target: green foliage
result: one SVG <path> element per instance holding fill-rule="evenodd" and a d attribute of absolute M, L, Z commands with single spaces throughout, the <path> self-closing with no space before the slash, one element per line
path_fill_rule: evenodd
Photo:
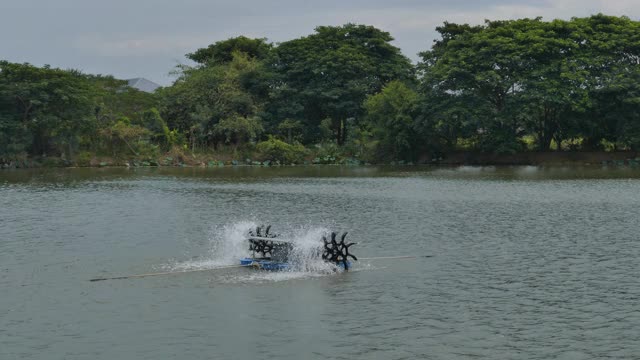
<path fill-rule="evenodd" d="M 409 160 L 459 150 L 511 153 L 529 150 L 640 150 L 640 21 L 600 14 L 588 17 L 546 21 L 541 18 L 486 22 L 480 26 L 446 23 L 436 29 L 441 36 L 428 51 L 421 53 L 422 60 L 415 69 L 393 44 L 391 34 L 367 25 L 320 26 L 310 35 L 277 44 L 242 36 L 220 41 L 187 55 L 197 65 L 177 67 L 177 81 L 151 95 L 131 88 L 125 82 L 112 77 L 87 75 L 74 71 L 0 61 L 0 161 L 47 155 L 56 164 L 96 162 L 95 154 L 155 163 L 152 158 L 167 150 L 176 164 L 197 162 L 196 155 L 213 151 L 250 160 L 258 150 L 267 161 L 301 162 L 307 154 L 304 145 L 317 148 L 314 163 L 335 163 Z"/>
<path fill-rule="evenodd" d="M 365 103 L 367 123 L 372 130 L 374 139 L 379 140 L 379 147 L 377 157 L 384 160 L 392 160 L 396 159 L 411 160 L 415 158 L 414 152 L 417 148 L 418 140 L 414 128 L 418 105 L 418 94 L 400 81 L 392 81 L 379 93 L 368 98 Z"/>
<path fill-rule="evenodd" d="M 80 152 L 79 152 L 76 158 L 76 161 L 79 166 L 89 166 L 93 157 L 92 153 L 88 151 L 82 151 Z"/>
<path fill-rule="evenodd" d="M 232 144 L 236 147 L 258 136 L 263 130 L 260 115 L 262 109 L 263 93 L 261 82 L 264 65 L 240 52 L 233 52 L 231 62 L 220 64 L 209 64 L 193 68 L 185 67 L 181 69 L 181 75 L 172 87 L 164 89 L 160 92 L 164 105 L 161 113 L 169 128 L 176 129 L 187 135 L 192 150 L 225 144 Z"/>
<path fill-rule="evenodd" d="M 126 82 L 109 77 L 85 75 L 77 71 L 54 69 L 47 66 L 40 68 L 27 64 L 15 64 L 4 61 L 0 63 L 0 133 L 0 156 L 4 156 L 26 152 L 34 156 L 45 155 L 62 157 L 70 161 L 76 152 L 90 150 L 99 151 L 101 146 L 100 134 L 106 129 L 110 129 L 119 119 L 123 119 L 123 124 L 129 122 L 128 118 L 137 119 L 143 111 L 154 104 L 155 100 L 153 96 L 127 87 Z"/>
<path fill-rule="evenodd" d="M 499 154 L 513 154 L 524 151 L 526 147 L 526 143 L 518 137 L 515 137 L 510 131 L 501 129 L 494 129 L 490 132 L 479 136 L 477 149 L 484 152 L 491 152 Z"/>
<path fill-rule="evenodd" d="M 603 121 L 608 116 L 601 110 L 608 105 L 620 110 L 626 96 L 614 95 L 616 85 L 621 78 L 618 74 L 636 71 L 640 52 L 640 23 L 627 18 L 596 15 L 591 17 L 545 22 L 539 18 L 502 21 L 487 21 L 484 26 L 446 24 L 438 29 L 443 39 L 436 42 L 432 49 L 421 54 L 423 60 L 419 66 L 422 77 L 421 91 L 428 104 L 443 98 L 451 105 L 448 110 L 432 106 L 422 106 L 426 125 L 430 123 L 439 134 L 437 118 L 447 121 L 449 133 L 477 137 L 466 130 L 469 120 L 475 123 L 479 147 L 484 151 L 507 152 L 522 151 L 520 138 L 528 133 L 536 136 L 538 150 L 548 150 L 553 142 L 560 144 L 571 138 L 583 137 L 582 147 L 600 143 L 600 139 L 620 137 L 614 130 L 623 128 L 615 120 Z M 623 113 L 627 115 L 633 112 L 625 107 Z M 609 101 L 598 103 L 598 96 Z M 452 145 L 450 136 L 446 136 L 448 145 Z"/>
<path fill-rule="evenodd" d="M 317 129 L 319 136 L 317 136 L 317 140 L 322 143 L 328 142 L 332 141 L 335 137 L 333 130 L 332 131 L 333 122 L 331 118 L 326 118 L 321 120 L 319 125 L 318 125 Z"/>
<path fill-rule="evenodd" d="M 76 71 L 67 71 L 46 67 L 40 68 L 27 64 L 15 64 L 4 61 L 0 63 L 0 116 L 1 126 L 10 133 L 0 147 L 13 152 L 26 150 L 33 155 L 52 152 L 73 154 L 78 142 L 78 137 L 89 133 L 95 128 L 91 118 L 93 108 L 91 84 L 87 77 Z"/>
<path fill-rule="evenodd" d="M 150 139 L 160 145 L 166 150 L 172 145 L 175 144 L 175 132 L 172 134 L 159 112 L 156 108 L 150 108 L 142 113 L 140 120 L 140 125 L 148 130 L 150 135 Z"/>
<path fill-rule="evenodd" d="M 225 139 L 225 143 L 238 144 L 253 140 L 261 133 L 263 129 L 258 117 L 245 117 L 236 114 L 230 117 L 220 120 L 214 127 L 214 133 L 224 138 Z"/>
<path fill-rule="evenodd" d="M 256 60 L 263 60 L 268 56 L 273 46 L 266 42 L 265 38 L 257 39 L 253 39 L 242 36 L 238 37 L 232 38 L 214 43 L 206 48 L 199 49 L 192 53 L 187 54 L 187 58 L 201 64 L 218 65 L 228 63 L 233 61 L 234 53 L 243 53 L 249 58 Z"/>
<path fill-rule="evenodd" d="M 317 146 L 315 157 L 313 160 L 313 164 L 338 164 L 343 162 L 346 158 L 342 148 L 336 144 L 332 143 L 326 143 Z"/>
<path fill-rule="evenodd" d="M 0 159 L 5 158 L 13 158 L 28 151 L 32 143 L 32 135 L 27 125 L 17 120 L 16 117 L 11 114 L 0 114 Z"/>
<path fill-rule="evenodd" d="M 299 143 L 290 144 L 282 141 L 270 136 L 267 140 L 259 143 L 255 146 L 262 158 L 266 160 L 277 161 L 283 164 L 290 164 L 301 163 L 308 152 L 306 148 Z"/>
<path fill-rule="evenodd" d="M 412 78 L 412 68 L 408 59 L 401 54 L 399 49 L 389 43 L 394 39 L 389 34 L 371 26 L 349 24 L 342 26 L 318 26 L 314 34 L 282 43 L 274 50 L 276 54 L 275 69 L 281 83 L 275 95 L 280 103 L 298 104 L 297 107 L 290 106 L 286 107 L 296 113 L 280 114 L 284 117 L 303 119 L 306 129 L 314 131 L 324 119 L 331 119 L 331 129 L 338 144 L 343 144 L 347 137 L 346 133 L 347 119 L 358 119 L 363 113 L 362 105 L 367 95 L 378 92 L 388 81 L 400 78 Z M 307 132 L 304 137 L 306 141 L 319 140 L 316 132 Z"/>
<path fill-rule="evenodd" d="M 354 155 L 356 159 L 350 159 L 355 161 L 369 163 L 373 163 L 380 160 L 380 153 L 378 153 L 379 145 L 380 140 L 376 139 L 373 132 L 366 123 L 362 125 L 352 127 L 349 132 L 349 141 L 348 139 L 346 150 Z"/>
<path fill-rule="evenodd" d="M 288 119 L 283 120 L 278 126 L 278 130 L 286 137 L 288 143 L 293 143 L 294 138 L 298 138 L 297 133 L 303 128 L 302 123 L 298 120 Z"/>
<path fill-rule="evenodd" d="M 143 92 L 128 86 L 126 81 L 115 79 L 109 76 L 88 76 L 94 88 L 93 98 L 95 109 L 94 113 L 95 119 L 99 127 L 109 126 L 122 117 L 127 117 L 136 121 L 146 110 L 159 106 L 159 100 L 157 95 Z"/>
<path fill-rule="evenodd" d="M 138 156 L 143 155 L 149 156 L 156 155 L 158 151 L 158 146 L 149 143 L 148 139 L 151 135 L 150 131 L 139 125 L 132 125 L 124 118 L 108 128 L 103 129 L 100 134 L 106 143 L 108 148 L 114 157 L 120 154 L 125 154 Z"/>

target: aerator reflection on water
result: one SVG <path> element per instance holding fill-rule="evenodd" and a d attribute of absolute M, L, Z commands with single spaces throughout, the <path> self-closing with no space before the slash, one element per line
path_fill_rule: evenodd
<path fill-rule="evenodd" d="M 241 265 L 254 267 L 259 269 L 277 271 L 290 270 L 294 268 L 294 261 L 292 255 L 294 248 L 294 244 L 292 240 L 284 239 L 279 238 L 279 235 L 270 232 L 272 226 L 258 226 L 255 231 L 251 230 L 248 233 L 247 239 L 249 243 L 249 249 L 252 253 L 251 257 L 240 259 Z M 338 233 L 332 232 L 328 236 L 323 234 L 322 238 L 323 246 L 322 250 L 315 251 L 310 255 L 329 263 L 335 265 L 338 269 L 349 270 L 352 264 L 349 258 L 357 261 L 357 257 L 349 252 L 349 248 L 357 243 L 345 243 L 347 232 L 343 233 L 337 241 Z"/>

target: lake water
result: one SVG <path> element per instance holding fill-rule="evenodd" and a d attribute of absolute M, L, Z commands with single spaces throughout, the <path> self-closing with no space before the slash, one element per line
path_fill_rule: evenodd
<path fill-rule="evenodd" d="M 78 169 L 0 172 L 0 359 L 545 359 L 640 358 L 640 170 L 628 168 L 546 168 L 294 167 L 290 168 L 142 169 Z M 88 282 L 89 278 L 213 268 L 235 263 L 245 252 L 240 233 L 263 222 L 284 235 L 314 242 L 324 230 L 349 231 L 348 239 L 359 243 L 351 249 L 359 258 L 408 255 L 433 257 L 396 260 L 361 260 L 349 274 L 310 270 L 276 273 L 237 268 L 123 280 Z"/>

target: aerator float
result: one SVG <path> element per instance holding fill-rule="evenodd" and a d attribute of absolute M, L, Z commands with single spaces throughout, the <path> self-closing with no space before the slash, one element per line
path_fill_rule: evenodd
<path fill-rule="evenodd" d="M 254 231 L 250 230 L 247 237 L 249 244 L 249 249 L 252 253 L 251 257 L 241 259 L 240 264 L 244 266 L 250 266 L 265 270 L 277 271 L 290 270 L 294 266 L 292 257 L 292 253 L 294 248 L 293 241 L 279 238 L 279 235 L 270 232 L 272 226 L 259 226 Z M 357 257 L 349 252 L 349 248 L 357 243 L 345 243 L 347 232 L 343 233 L 337 241 L 338 234 L 333 232 L 328 235 L 322 235 L 323 248 L 310 255 L 321 259 L 326 262 L 334 265 L 339 269 L 347 271 L 350 269 L 352 264 L 349 258 L 357 261 Z"/>
<path fill-rule="evenodd" d="M 117 280 L 163 276 L 228 269 L 248 267 L 273 271 L 281 271 L 295 269 L 296 261 L 298 255 L 293 240 L 282 239 L 276 234 L 270 232 L 271 226 L 259 226 L 254 230 L 248 231 L 244 239 L 248 241 L 248 248 L 252 256 L 240 259 L 240 264 L 232 265 L 224 265 L 210 268 L 148 273 L 111 277 L 101 277 L 88 280 L 92 282 L 108 280 Z M 322 244 L 310 253 L 305 253 L 305 258 L 317 259 L 332 265 L 335 270 L 349 271 L 352 264 L 350 259 L 357 261 L 357 257 L 349 252 L 349 248 L 357 243 L 345 243 L 347 232 L 339 235 L 334 232 L 321 236 Z M 360 258 L 360 260 L 391 260 L 425 258 L 432 255 L 408 255 L 406 256 L 391 256 Z"/>

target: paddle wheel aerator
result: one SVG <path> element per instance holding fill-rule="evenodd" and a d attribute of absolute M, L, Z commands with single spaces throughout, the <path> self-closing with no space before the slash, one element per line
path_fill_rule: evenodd
<path fill-rule="evenodd" d="M 260 226 L 253 230 L 249 230 L 247 238 L 249 245 L 249 250 L 253 253 L 250 258 L 241 259 L 241 265 L 254 266 L 257 268 L 267 270 L 287 270 L 292 269 L 293 265 L 291 255 L 294 248 L 294 241 L 289 239 L 281 239 L 278 234 L 270 233 L 271 226 Z M 349 252 L 349 248 L 357 243 L 346 243 L 345 240 L 347 233 L 343 233 L 338 241 L 338 233 L 332 232 L 328 236 L 322 236 L 323 248 L 312 255 L 317 257 L 325 262 L 333 264 L 342 269 L 348 271 L 351 266 L 350 258 L 357 261 L 357 257 Z"/>

